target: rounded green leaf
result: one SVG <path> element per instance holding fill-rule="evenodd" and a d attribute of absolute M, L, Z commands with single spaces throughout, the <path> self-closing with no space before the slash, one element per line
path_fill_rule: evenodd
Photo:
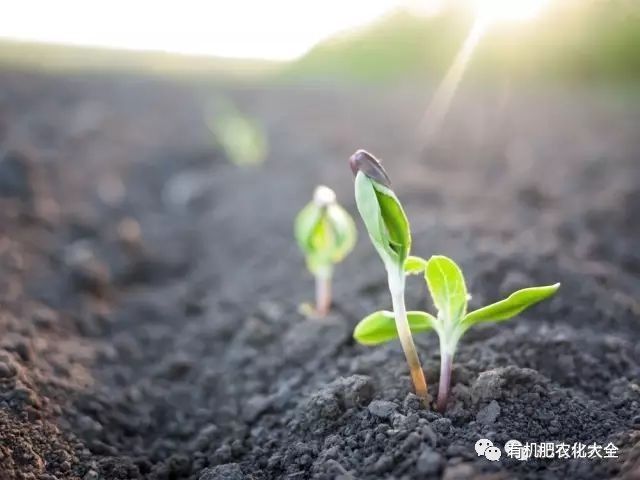
<path fill-rule="evenodd" d="M 393 340 L 398 337 L 395 320 L 393 312 L 387 311 L 377 311 L 362 319 L 354 329 L 353 337 L 359 343 L 370 346 L 381 344 Z M 436 319 L 426 312 L 414 311 L 408 311 L 407 316 L 412 333 L 417 333 L 427 331 L 433 329 Z"/>
<path fill-rule="evenodd" d="M 462 271 L 456 263 L 448 257 L 442 256 L 432 256 L 427 263 L 425 274 L 425 278 L 434 303 L 439 313 L 445 322 L 457 323 L 465 314 L 468 299 L 466 287 Z"/>
<path fill-rule="evenodd" d="M 327 215 L 328 223 L 333 233 L 334 243 L 331 259 L 333 263 L 337 263 L 343 260 L 351 251 L 355 245 L 357 238 L 357 230 L 354 221 L 348 212 L 342 207 L 335 203 L 327 207 Z"/>
<path fill-rule="evenodd" d="M 489 305 L 469 313 L 465 317 L 463 322 L 465 327 L 468 328 L 480 322 L 497 322 L 507 320 L 517 315 L 526 309 L 541 301 L 546 299 L 555 294 L 560 286 L 560 282 L 553 285 L 526 288 L 515 292 L 505 299 L 496 303 Z"/>
<path fill-rule="evenodd" d="M 427 261 L 421 257 L 415 256 L 408 256 L 404 263 L 404 270 L 405 274 L 410 275 L 417 275 L 423 273 L 425 270 L 427 265 Z"/>

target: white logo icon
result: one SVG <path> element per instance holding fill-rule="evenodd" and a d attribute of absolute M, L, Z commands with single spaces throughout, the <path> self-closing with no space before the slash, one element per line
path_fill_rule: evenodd
<path fill-rule="evenodd" d="M 495 446 L 491 446 L 486 449 L 484 454 L 487 459 L 491 461 L 497 461 L 500 459 L 501 455 L 501 450 Z"/>
<path fill-rule="evenodd" d="M 501 450 L 493 445 L 492 441 L 488 439 L 481 439 L 476 442 L 475 446 L 475 450 L 478 456 L 485 456 L 488 460 L 493 461 L 497 461 L 501 456 Z"/>
<path fill-rule="evenodd" d="M 523 448 L 523 445 L 520 441 L 512 439 L 505 443 L 504 449 L 508 457 L 523 461 L 528 459 L 530 456 L 530 449 L 526 448 Z"/>

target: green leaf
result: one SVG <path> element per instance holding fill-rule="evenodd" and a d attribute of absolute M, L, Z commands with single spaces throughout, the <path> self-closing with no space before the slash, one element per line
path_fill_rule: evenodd
<path fill-rule="evenodd" d="M 265 130 L 256 119 L 241 113 L 231 101 L 220 100 L 218 106 L 219 110 L 213 118 L 207 118 L 206 122 L 214 135 L 217 141 L 223 148 L 229 160 L 236 165 L 241 166 L 256 165 L 264 162 L 267 156 L 269 144 Z"/>
<path fill-rule="evenodd" d="M 313 249 L 312 245 L 314 237 L 314 232 L 322 228 L 319 224 L 320 224 L 322 216 L 322 210 L 315 204 L 311 202 L 304 207 L 297 215 L 294 224 L 294 236 L 300 248 L 307 256 Z"/>
<path fill-rule="evenodd" d="M 376 182 L 372 181 L 378 200 L 382 217 L 389 239 L 389 247 L 397 254 L 399 262 L 403 263 L 409 253 L 411 242 L 410 229 L 408 220 L 400 202 L 393 191 L 387 187 Z"/>
<path fill-rule="evenodd" d="M 410 275 L 417 275 L 423 273 L 425 270 L 427 265 L 427 261 L 421 257 L 415 256 L 408 256 L 404 263 L 404 270 L 405 274 Z"/>
<path fill-rule="evenodd" d="M 372 346 L 384 343 L 394 339 L 398 337 L 394 315 L 391 311 L 377 311 L 362 319 L 355 328 L 353 336 L 356 341 L 364 345 Z M 424 332 L 433 329 L 436 319 L 426 312 L 414 311 L 409 311 L 407 316 L 412 333 Z"/>
<path fill-rule="evenodd" d="M 335 243 L 331 255 L 331 259 L 333 263 L 337 263 L 343 260 L 353 248 L 357 240 L 357 230 L 354 221 L 348 212 L 338 204 L 331 204 L 327 209 L 327 213 L 328 223 L 333 233 Z"/>
<path fill-rule="evenodd" d="M 532 306 L 539 302 L 548 298 L 554 294 L 558 289 L 561 283 L 557 283 L 553 285 L 526 288 L 515 292 L 505 299 L 496 303 L 484 307 L 467 314 L 463 321 L 466 329 L 480 322 L 497 322 L 507 320 L 517 315 L 527 308 Z"/>
<path fill-rule="evenodd" d="M 355 177 L 355 194 L 357 206 L 373 244 L 385 264 L 391 263 L 402 266 L 410 250 L 411 240 L 409 225 L 408 221 L 400 203 L 393 191 L 369 178 L 360 170 Z"/>
<path fill-rule="evenodd" d="M 443 256 L 432 256 L 427 263 L 425 274 L 425 278 L 434 303 L 443 322 L 457 323 L 465 315 L 468 297 L 463 275 L 461 270 L 455 262 L 447 257 Z"/>
<path fill-rule="evenodd" d="M 297 215 L 294 225 L 294 235 L 299 246 L 305 255 L 309 270 L 315 274 L 322 272 L 330 272 L 332 265 L 339 262 L 351 251 L 355 244 L 357 236 L 357 231 L 352 218 L 343 208 L 333 201 L 326 204 L 320 204 L 313 200 Z"/>

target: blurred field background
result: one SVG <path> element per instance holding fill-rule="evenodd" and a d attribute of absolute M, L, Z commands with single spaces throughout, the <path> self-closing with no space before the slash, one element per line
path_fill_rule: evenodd
<path fill-rule="evenodd" d="M 223 58 L 214 56 L 176 54 L 157 51 L 139 51 L 42 43 L 13 39 L 6 35 L 11 17 L 0 20 L 0 68 L 32 69 L 59 72 L 124 72 L 193 77 L 230 76 L 272 82 L 282 81 L 380 83 L 432 80 L 438 82 L 446 73 L 478 18 L 469 1 L 400 2 L 370 22 L 333 33 L 302 54 L 284 61 L 265 58 Z M 493 22 L 484 29 L 465 67 L 464 78 L 470 80 L 555 82 L 587 84 L 600 83 L 636 85 L 640 78 L 640 2 L 633 0 L 549 0 L 533 19 Z M 273 16 L 283 22 L 295 22 L 297 18 L 283 19 L 287 11 L 274 11 Z M 251 40 L 259 42 L 262 32 L 256 29 Z M 268 25 L 272 18 L 265 18 L 266 29 L 279 27 Z M 504 8 L 509 2 L 498 2 L 498 8 Z M 145 36 L 145 26 L 141 24 L 140 35 Z M 295 44 L 296 37 L 282 39 Z M 515 4 L 532 0 L 512 0 Z M 64 14 L 73 18 L 73 11 Z M 151 24 L 154 13 L 149 11 Z"/>

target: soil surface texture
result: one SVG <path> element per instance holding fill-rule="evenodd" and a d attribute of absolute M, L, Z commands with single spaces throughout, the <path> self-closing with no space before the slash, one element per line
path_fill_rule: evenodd
<path fill-rule="evenodd" d="M 640 103 L 636 98 L 578 89 L 477 89 L 458 95 L 436 139 L 421 150 L 415 144 L 429 92 L 405 89 L 187 84 L 140 77 L 51 76 L 0 72 L 0 480 L 251 479 L 573 479 L 640 478 Z M 405 360 L 397 341 L 372 349 L 354 343 L 353 326 L 371 311 L 391 308 L 385 273 L 356 213 L 348 156 L 360 147 L 381 156 L 413 227 L 413 254 L 446 254 L 462 264 L 475 308 L 523 287 L 562 282 L 558 295 L 508 322 L 474 328 L 461 341 L 454 361 L 452 397 L 445 415 L 423 407 L 413 394 Z M 299 313 L 299 305 L 313 298 L 313 282 L 292 237 L 293 218 L 319 183 L 331 186 L 358 223 L 360 238 L 354 252 L 336 268 L 334 308 L 326 319 L 307 319 Z M 207 124 L 216 121 L 216 104 L 230 100 L 262 126 L 269 141 L 269 155 L 261 165 L 239 167 L 230 162 Z M 502 449 L 506 441 L 615 444 L 617 458 L 506 458 L 494 462 L 476 454 L 474 444 L 484 437 Z M 438 339 L 430 333 L 415 336 L 433 397 L 439 376 Z M 422 279 L 409 278 L 407 307 L 433 311 Z"/>

